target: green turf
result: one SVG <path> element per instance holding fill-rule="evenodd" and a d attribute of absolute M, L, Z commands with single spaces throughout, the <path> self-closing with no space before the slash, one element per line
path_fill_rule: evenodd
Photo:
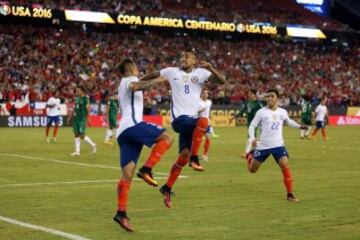
<path fill-rule="evenodd" d="M 73 151 L 73 141 L 71 128 L 61 128 L 57 144 L 48 144 L 43 140 L 44 129 L 0 129 L 0 215 L 21 221 L 80 235 L 94 240 L 125 239 L 235 239 L 313 239 L 320 240 L 343 239 L 360 239 L 360 128 L 354 127 L 328 128 L 330 140 L 324 144 L 320 139 L 316 141 L 300 140 L 295 129 L 285 128 L 286 144 L 291 157 L 291 165 L 295 182 L 295 193 L 302 200 L 298 204 L 285 201 L 285 193 L 280 172 L 274 161 L 270 158 L 257 174 L 249 174 L 246 170 L 245 161 L 240 158 L 245 142 L 245 128 L 217 128 L 217 133 L 222 137 L 213 140 L 209 163 L 204 163 L 207 172 L 197 173 L 186 167 L 182 173 L 190 178 L 180 179 L 174 187 L 176 195 L 173 200 L 173 207 L 169 210 L 163 205 L 161 196 L 156 188 L 152 188 L 140 181 L 135 181 L 132 186 L 128 210 L 135 232 L 131 233 L 124 232 L 111 220 L 116 208 L 116 182 L 64 184 L 29 186 L 14 186 L 10 184 L 108 180 L 116 180 L 120 175 L 120 170 L 66 164 L 12 156 L 4 156 L 5 153 L 54 159 L 69 162 L 118 166 L 118 146 L 102 145 L 104 129 L 89 129 L 88 133 L 98 144 L 98 153 L 92 156 L 89 146 L 82 142 L 82 155 L 78 158 L 72 158 L 68 155 Z M 0 240 L 24 239 L 29 240 L 63 239 L 50 234 L 32 230 L 0 221 Z M 177 143 L 157 166 L 155 171 L 167 173 L 176 157 Z M 149 150 L 144 150 L 140 163 L 145 159 Z M 162 184 L 166 180 L 158 180 Z"/>

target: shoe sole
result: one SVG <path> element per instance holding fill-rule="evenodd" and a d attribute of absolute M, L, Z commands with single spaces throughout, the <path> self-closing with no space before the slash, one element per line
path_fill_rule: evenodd
<path fill-rule="evenodd" d="M 194 165 L 192 164 L 190 164 L 190 167 L 195 171 L 202 172 L 206 171 L 205 170 L 203 167 Z"/>
<path fill-rule="evenodd" d="M 120 227 L 121 227 L 125 230 L 129 232 L 133 232 L 133 229 L 124 225 L 122 222 L 115 218 L 113 218 L 114 221 L 120 225 Z"/>
<path fill-rule="evenodd" d="M 299 199 L 287 199 L 287 201 L 297 203 L 299 202 Z"/>
<path fill-rule="evenodd" d="M 138 171 L 137 176 L 141 179 L 145 181 L 145 182 L 151 186 L 156 187 L 158 187 L 158 183 L 154 180 L 147 177 L 143 174 L 139 172 Z"/>

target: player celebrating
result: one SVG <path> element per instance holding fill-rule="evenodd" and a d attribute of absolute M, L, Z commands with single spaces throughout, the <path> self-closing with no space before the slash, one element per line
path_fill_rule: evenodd
<path fill-rule="evenodd" d="M 324 141 L 326 141 L 327 140 L 325 126 L 325 117 L 328 117 L 328 111 L 326 106 L 327 98 L 325 97 L 324 96 L 321 100 L 320 104 L 316 107 L 315 111 L 316 115 L 316 127 L 313 132 L 311 136 L 311 139 L 315 139 L 315 137 L 319 129 L 321 129 L 322 136 Z"/>
<path fill-rule="evenodd" d="M 171 189 L 181 172 L 183 167 L 189 162 L 189 166 L 198 171 L 204 171 L 204 169 L 199 163 L 198 152 L 203 138 L 209 125 L 208 119 L 204 117 L 197 117 L 199 108 L 200 96 L 202 90 L 205 82 L 209 80 L 213 82 L 226 84 L 224 78 L 209 62 L 201 61 L 203 68 L 196 68 L 197 59 L 194 50 L 192 49 L 181 53 L 180 63 L 181 67 L 170 67 L 162 69 L 160 72 L 154 72 L 147 75 L 142 78 L 144 80 L 154 77 L 162 76 L 166 78 L 170 85 L 171 89 L 171 113 L 172 127 L 179 135 L 179 155 L 172 167 L 166 184 L 161 187 L 160 190 L 164 197 L 164 202 L 167 207 L 171 208 Z"/>
<path fill-rule="evenodd" d="M 106 131 L 104 143 L 107 144 L 112 145 L 113 143 L 109 140 L 111 139 L 113 135 L 113 131 L 115 130 L 117 126 L 117 122 L 118 108 L 119 107 L 117 99 L 115 94 L 113 94 L 109 99 L 107 103 L 106 114 L 107 119 L 109 124 L 109 128 Z"/>
<path fill-rule="evenodd" d="M 263 104 L 257 98 L 257 92 L 255 89 L 251 89 L 248 93 L 248 100 L 240 111 L 234 118 L 243 117 L 245 113 L 247 120 L 247 127 L 249 128 L 250 125 L 257 111 L 263 107 Z M 247 140 L 247 142 L 245 148 L 245 153 L 241 155 L 244 158 L 251 150 L 251 142 L 248 135 Z"/>
<path fill-rule="evenodd" d="M 92 148 L 92 153 L 96 153 L 96 144 L 87 136 L 86 135 L 86 127 L 89 110 L 90 107 L 88 103 L 88 98 L 85 94 L 85 88 L 81 86 L 76 88 L 76 92 L 77 96 L 75 102 L 75 107 L 71 113 L 70 113 L 68 118 L 67 121 L 69 123 L 71 117 L 74 116 L 73 123 L 73 130 L 75 138 L 75 152 L 72 153 L 71 156 L 80 156 L 80 151 L 81 139 L 90 144 Z"/>
<path fill-rule="evenodd" d="M 303 129 L 300 131 L 301 139 L 304 139 L 304 137 L 308 137 L 311 130 L 312 120 L 312 108 L 310 100 L 311 99 L 307 96 L 303 96 L 302 108 L 301 117 L 301 124 L 308 126 L 308 130 L 303 130 Z"/>
<path fill-rule="evenodd" d="M 117 132 L 117 140 L 120 148 L 122 177 L 118 183 L 118 210 L 114 219 L 121 227 L 128 231 L 133 231 L 132 227 L 126 214 L 126 210 L 128 198 L 128 194 L 138 159 L 144 144 L 149 147 L 154 146 L 148 159 L 144 165 L 139 171 L 138 176 L 152 186 L 159 186 L 152 176 L 152 169 L 160 160 L 160 159 L 169 148 L 173 142 L 173 138 L 162 128 L 154 124 L 150 124 L 143 122 L 143 90 L 147 89 L 154 85 L 166 80 L 161 77 L 154 80 L 140 82 L 138 78 L 138 70 L 135 64 L 131 59 L 125 58 L 118 66 L 120 72 L 123 76 L 118 89 L 118 95 L 122 116 Z"/>
<path fill-rule="evenodd" d="M 293 182 L 291 172 L 288 163 L 288 154 L 284 144 L 282 132 L 284 122 L 285 122 L 292 127 L 297 128 L 305 129 L 308 127 L 301 125 L 290 119 L 286 110 L 278 107 L 279 94 L 277 90 L 272 89 L 267 92 L 266 100 L 267 106 L 260 109 L 256 114 L 249 127 L 249 137 L 254 148 L 253 153 L 251 153 L 247 156 L 248 164 L 248 168 L 251 173 L 256 173 L 264 161 L 271 155 L 272 155 L 280 167 L 283 174 L 284 183 L 287 190 L 287 200 L 297 202 L 298 200 L 293 193 Z M 260 125 L 261 131 L 259 141 L 255 140 L 255 129 Z"/>
<path fill-rule="evenodd" d="M 56 142 L 56 138 L 58 131 L 60 120 L 60 116 L 59 118 L 60 112 L 60 106 L 59 91 L 55 91 L 52 97 L 49 98 L 46 105 L 47 109 L 47 118 L 46 137 L 46 142 L 50 143 L 49 134 L 50 128 L 54 122 L 54 125 L 55 123 L 53 134 L 53 136 L 51 140 L 52 142 Z"/>
<path fill-rule="evenodd" d="M 208 98 L 208 90 L 204 89 L 203 88 L 200 98 L 201 98 L 200 102 L 200 106 L 199 117 L 203 117 L 208 119 L 208 120 L 210 124 L 210 110 L 212 105 L 212 101 L 209 99 Z M 204 152 L 203 150 L 202 160 L 204 161 L 208 161 L 208 153 L 210 148 L 211 142 L 210 138 L 214 133 L 213 128 L 209 125 L 206 131 L 205 137 Z"/>

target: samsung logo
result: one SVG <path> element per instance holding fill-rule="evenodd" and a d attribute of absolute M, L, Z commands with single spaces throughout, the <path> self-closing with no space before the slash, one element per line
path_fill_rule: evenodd
<path fill-rule="evenodd" d="M 45 116 L 11 116 L 9 117 L 8 118 L 8 127 L 46 127 L 47 123 L 47 117 Z M 59 125 L 62 126 L 63 124 L 63 117 L 60 116 L 60 120 Z"/>

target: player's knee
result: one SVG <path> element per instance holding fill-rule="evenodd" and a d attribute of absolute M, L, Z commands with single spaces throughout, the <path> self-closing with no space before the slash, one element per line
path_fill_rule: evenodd
<path fill-rule="evenodd" d="M 209 122 L 207 118 L 200 117 L 197 122 L 197 126 L 203 129 L 204 129 L 205 132 L 207 128 L 208 128 L 209 124 Z"/>
<path fill-rule="evenodd" d="M 123 178 L 125 180 L 130 182 L 130 180 L 131 182 L 134 176 L 134 171 L 123 171 L 122 179 Z"/>
<path fill-rule="evenodd" d="M 189 150 L 187 149 L 185 149 L 181 151 L 180 154 L 181 158 L 186 159 L 190 159 L 191 154 Z"/>
<path fill-rule="evenodd" d="M 164 132 L 163 136 L 163 140 L 167 142 L 170 146 L 172 145 L 174 141 L 174 137 L 171 136 L 171 135 L 166 132 Z"/>

